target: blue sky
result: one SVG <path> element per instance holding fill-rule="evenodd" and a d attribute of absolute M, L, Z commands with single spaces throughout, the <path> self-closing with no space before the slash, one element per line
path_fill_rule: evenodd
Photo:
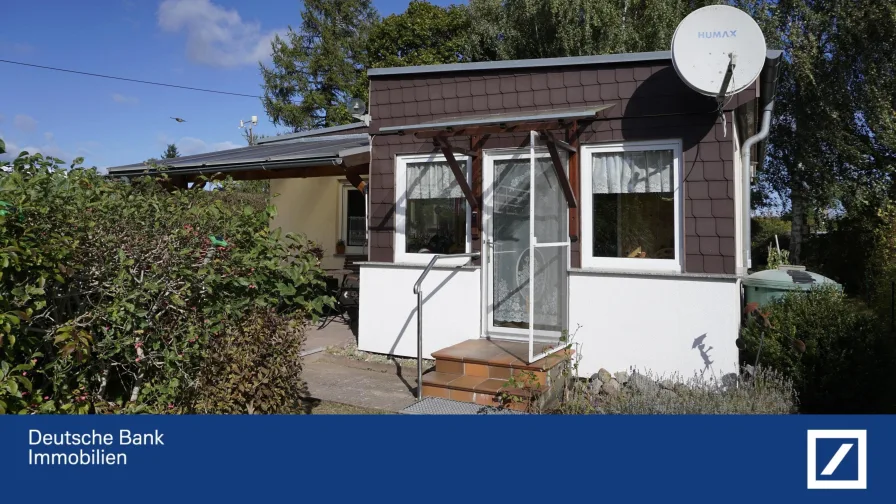
<path fill-rule="evenodd" d="M 223 0 L 101 0 L 88 2 L 54 1 L 3 3 L 3 28 L 0 32 L 0 59 L 108 75 L 261 96 L 262 92 L 258 61 L 268 58 L 270 37 L 290 26 L 299 26 L 301 2 L 294 0 L 266 0 L 258 2 Z M 138 162 L 161 155 L 168 143 L 176 143 L 183 156 L 245 145 L 238 120 L 259 116 L 256 133 L 273 134 L 278 130 L 267 118 L 259 99 L 213 94 L 98 78 L 0 63 L 0 136 L 14 156 L 21 150 L 38 151 L 67 161 L 82 155 L 87 166 L 105 167 Z M 405 10 L 408 0 L 373 0 L 381 16 Z M 183 124 L 171 120 L 172 116 L 187 119 Z M 458 2 L 435 0 L 436 4 L 445 5 Z"/>

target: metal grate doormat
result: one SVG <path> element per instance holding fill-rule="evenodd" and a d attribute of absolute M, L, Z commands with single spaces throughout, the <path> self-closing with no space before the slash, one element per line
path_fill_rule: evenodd
<path fill-rule="evenodd" d="M 808 273 L 804 271 L 796 270 L 788 270 L 787 274 L 791 276 L 793 282 L 799 284 L 815 283 L 815 279 Z"/>
<path fill-rule="evenodd" d="M 464 415 L 487 414 L 512 415 L 524 415 L 529 413 L 506 409 L 498 408 L 434 397 L 426 397 L 421 400 L 414 403 L 399 412 L 399 414 L 445 415 Z"/>

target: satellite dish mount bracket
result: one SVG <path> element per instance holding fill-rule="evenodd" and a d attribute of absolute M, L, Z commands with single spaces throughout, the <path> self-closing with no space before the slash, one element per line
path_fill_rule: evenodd
<path fill-rule="evenodd" d="M 719 115 L 722 119 L 723 129 L 723 135 L 727 137 L 727 130 L 726 119 L 724 113 L 725 100 L 728 94 L 728 91 L 730 84 L 736 65 L 736 53 L 729 53 L 729 63 L 719 92 L 717 96 L 718 110 Z"/>
<path fill-rule="evenodd" d="M 729 61 L 724 78 L 717 96 L 717 100 L 720 106 L 719 108 L 721 113 L 722 107 L 727 96 L 730 84 L 736 65 L 736 53 L 729 53 Z"/>

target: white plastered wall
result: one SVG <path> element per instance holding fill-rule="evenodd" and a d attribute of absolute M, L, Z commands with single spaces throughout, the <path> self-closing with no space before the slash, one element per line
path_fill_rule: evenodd
<path fill-rule="evenodd" d="M 738 351 L 735 343 L 739 325 L 739 287 L 734 278 L 709 278 L 681 276 L 599 274 L 588 272 L 573 272 L 570 277 L 570 334 L 574 336 L 573 342 L 579 345 L 579 375 L 587 377 L 604 367 L 611 372 L 628 371 L 631 367 L 661 375 L 677 374 L 685 380 L 696 373 L 713 374 L 717 376 L 738 370 Z"/>
<path fill-rule="evenodd" d="M 426 266 L 376 265 L 361 265 L 360 304 L 358 344 L 360 350 L 384 354 L 412 357 L 417 356 L 417 297 L 413 292 L 413 286 Z M 422 286 L 424 298 L 423 313 L 423 356 L 429 358 L 434 351 L 480 336 L 480 268 L 437 268 L 430 271 Z"/>

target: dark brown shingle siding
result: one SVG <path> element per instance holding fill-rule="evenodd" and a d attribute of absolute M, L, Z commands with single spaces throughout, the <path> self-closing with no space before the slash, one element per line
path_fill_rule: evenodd
<path fill-rule="evenodd" d="M 580 144 L 617 141 L 681 138 L 684 146 L 682 172 L 684 195 L 684 265 L 687 272 L 735 273 L 733 150 L 732 109 L 755 99 L 755 88 L 750 88 L 732 98 L 725 108 L 727 129 L 714 114 L 715 101 L 691 90 L 680 80 L 669 62 L 658 61 L 629 64 L 584 66 L 571 70 L 561 68 L 509 69 L 437 75 L 376 76 L 371 78 L 371 132 L 383 127 L 418 123 L 463 114 L 500 113 L 614 103 L 605 113 L 605 119 L 591 125 L 580 137 Z M 372 142 L 371 187 L 371 260 L 390 262 L 394 259 L 394 155 L 432 152 L 432 144 L 412 136 L 374 136 Z M 526 146 L 527 134 L 492 135 L 482 148 L 488 149 Z M 457 138 L 455 144 L 469 149 L 469 138 Z M 574 244 L 572 252 L 577 253 L 582 244 Z"/>

